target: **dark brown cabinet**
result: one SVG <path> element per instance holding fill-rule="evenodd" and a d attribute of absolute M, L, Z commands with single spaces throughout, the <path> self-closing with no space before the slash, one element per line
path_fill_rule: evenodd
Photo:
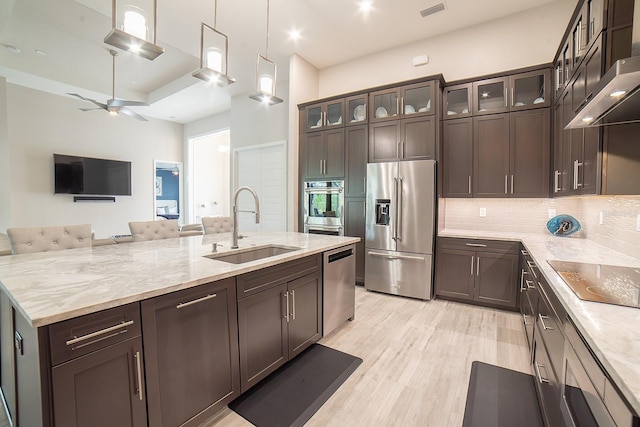
<path fill-rule="evenodd" d="M 344 177 L 345 167 L 345 132 L 344 128 L 308 133 L 301 136 L 302 154 L 302 165 L 305 178 L 340 178 Z"/>
<path fill-rule="evenodd" d="M 247 288 L 246 296 L 238 299 L 238 318 L 241 388 L 243 392 L 247 390 L 319 339 L 322 334 L 322 275 L 319 269 L 319 258 L 309 256 L 312 265 L 318 265 L 318 271 L 305 275 L 300 274 L 306 270 L 299 263 L 265 269 L 258 273 L 249 273 L 251 288 Z M 246 280 L 240 276 L 238 280 Z"/>
<path fill-rule="evenodd" d="M 454 85 L 445 87 L 443 91 L 443 118 L 444 120 L 468 117 L 472 115 L 471 101 L 472 93 L 472 86 L 471 82 L 466 84 Z"/>
<path fill-rule="evenodd" d="M 86 426 L 147 426 L 146 399 L 144 377 L 144 364 L 140 324 L 139 304 L 135 303 L 120 307 L 54 324 L 49 327 L 52 366 L 51 373 L 54 421 L 55 425 L 79 427 Z M 27 417 L 21 417 L 22 421 L 26 421 Z"/>
<path fill-rule="evenodd" d="M 365 261 L 365 198 L 345 198 L 345 236 L 359 237 L 362 239 L 356 245 L 355 253 L 356 257 L 356 283 L 364 283 Z"/>
<path fill-rule="evenodd" d="M 478 197 L 547 197 L 549 192 L 550 132 L 550 112 L 548 108 L 474 117 L 473 129 L 474 139 L 473 196 Z"/>
<path fill-rule="evenodd" d="M 164 426 L 198 425 L 240 394 L 240 374 L 238 360 L 238 334 L 236 308 L 236 290 L 234 278 L 230 278 L 143 301 L 141 306 L 142 310 L 146 369 L 149 425 Z"/>
<path fill-rule="evenodd" d="M 481 80 L 473 83 L 473 116 L 500 113 L 546 107 L 550 105 L 549 87 L 550 83 L 550 72 L 547 68 L 507 76 Z"/>
<path fill-rule="evenodd" d="M 369 162 L 393 161 L 400 160 L 436 159 L 436 140 L 437 136 L 436 127 L 437 121 L 434 116 L 426 116 L 371 124 L 369 131 Z"/>
<path fill-rule="evenodd" d="M 469 302 L 487 306 L 505 308 L 513 310 L 517 309 L 518 284 L 517 280 L 518 258 L 518 242 L 510 242 L 492 241 L 446 238 L 438 238 L 437 243 L 436 276 L 436 295 L 443 298 Z"/>
<path fill-rule="evenodd" d="M 533 260 L 525 249 L 521 247 L 520 264 L 520 280 L 519 278 L 520 289 L 519 302 L 520 312 L 523 318 L 523 325 L 530 352 L 533 348 L 533 341 L 534 327 L 536 320 L 538 297 L 536 274 L 534 270 L 536 268 Z"/>
<path fill-rule="evenodd" d="M 302 112 L 301 130 L 305 132 L 311 132 L 333 128 L 344 127 L 345 121 L 344 113 L 345 107 L 345 103 L 343 99 L 337 99 L 306 106 Z"/>
<path fill-rule="evenodd" d="M 443 197 L 472 197 L 473 153 L 473 118 L 465 118 L 461 119 L 443 121 L 443 134 L 441 156 L 442 162 L 441 172 L 443 191 L 442 190 Z"/>
<path fill-rule="evenodd" d="M 366 197 L 366 168 L 368 157 L 368 126 L 358 126 L 348 127 L 345 131 L 346 146 L 345 150 L 346 154 L 345 162 L 346 166 L 345 171 L 345 197 Z"/>
<path fill-rule="evenodd" d="M 356 126 L 368 123 L 367 106 L 368 94 L 353 95 L 345 99 L 346 116 L 345 125 L 348 126 Z"/>
<path fill-rule="evenodd" d="M 372 123 L 382 121 L 418 116 L 435 115 L 437 110 L 437 100 L 435 99 L 436 89 L 438 86 L 438 81 L 429 81 L 427 82 L 417 83 L 376 91 L 369 94 L 369 122 Z"/>

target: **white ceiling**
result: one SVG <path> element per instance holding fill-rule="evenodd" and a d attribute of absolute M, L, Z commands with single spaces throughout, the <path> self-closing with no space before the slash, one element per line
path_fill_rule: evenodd
<path fill-rule="evenodd" d="M 116 98 L 146 101 L 151 106 L 131 108 L 141 114 L 180 123 L 186 123 L 229 109 L 231 97 L 251 92 L 255 86 L 255 63 L 257 54 L 265 54 L 266 26 L 266 0 L 218 0 L 217 29 L 229 37 L 229 73 L 237 82 L 225 88 L 210 87 L 190 74 L 199 67 L 200 22 L 213 26 L 214 0 L 158 0 L 157 38 L 165 52 L 152 62 L 125 52 L 119 52 L 116 65 Z M 278 62 L 278 80 L 287 79 L 289 56 L 295 52 L 320 69 L 369 54 L 499 18 L 558 0 L 444 0 L 447 10 L 423 19 L 419 12 L 440 2 L 436 0 L 373 0 L 373 9 L 367 13 L 360 12 L 357 0 L 270 0 L 269 59 Z M 111 0 L 2 0 L 0 7 L 0 44 L 19 47 L 20 54 L 0 47 L 0 73 L 10 82 L 61 95 L 72 92 L 104 102 L 111 97 L 111 57 L 103 40 L 111 28 Z M 294 28 L 300 31 L 302 37 L 296 42 L 289 39 L 288 32 Z M 130 0 L 125 3 L 150 3 L 151 0 Z M 78 108 L 91 106 L 78 100 Z M 46 51 L 46 55 L 38 54 L 36 50 Z"/>

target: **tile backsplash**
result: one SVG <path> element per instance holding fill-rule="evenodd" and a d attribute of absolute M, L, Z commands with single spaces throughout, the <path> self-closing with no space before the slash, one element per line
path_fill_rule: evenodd
<path fill-rule="evenodd" d="M 518 231 L 532 233 L 538 232 L 547 233 L 546 226 L 550 214 L 549 210 L 554 209 L 556 214 L 568 214 L 574 216 L 582 224 L 582 229 L 570 238 L 587 238 L 615 250 L 640 259 L 640 231 L 636 230 L 638 218 L 640 214 L 640 196 L 583 196 L 547 199 L 439 199 L 439 228 L 493 231 Z M 486 211 L 486 216 L 480 217 L 481 207 Z M 600 225 L 600 213 L 601 211 L 603 220 Z"/>

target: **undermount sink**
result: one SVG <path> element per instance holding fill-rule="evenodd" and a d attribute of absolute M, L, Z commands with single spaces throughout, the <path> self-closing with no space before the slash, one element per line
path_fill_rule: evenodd
<path fill-rule="evenodd" d="M 234 250 L 233 252 L 216 253 L 207 255 L 205 257 L 216 260 L 236 264 L 240 264 L 280 255 L 301 249 L 302 248 L 277 245 L 269 245 L 258 247 Z"/>

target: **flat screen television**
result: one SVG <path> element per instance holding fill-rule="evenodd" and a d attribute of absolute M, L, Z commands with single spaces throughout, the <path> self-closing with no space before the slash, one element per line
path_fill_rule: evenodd
<path fill-rule="evenodd" d="M 54 154 L 54 194 L 73 194 L 114 196 L 121 195 L 131 195 L 131 162 L 66 155 Z"/>

